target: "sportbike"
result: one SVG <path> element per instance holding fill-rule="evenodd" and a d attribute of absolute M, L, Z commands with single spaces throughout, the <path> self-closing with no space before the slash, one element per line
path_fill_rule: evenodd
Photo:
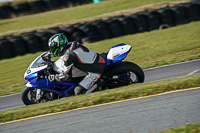
<path fill-rule="evenodd" d="M 22 91 L 21 97 L 24 104 L 27 105 L 44 102 L 51 101 L 55 99 L 59 99 L 63 97 L 67 97 L 75 95 L 74 90 L 78 83 L 88 74 L 80 70 L 73 66 L 72 73 L 72 79 L 69 81 L 61 81 L 61 82 L 49 80 L 48 75 L 59 73 L 62 64 L 64 63 L 62 57 L 61 57 L 55 61 L 48 60 L 45 56 L 47 52 L 44 52 L 35 59 L 30 65 L 24 75 L 25 80 L 28 82 Z M 97 91 L 123 86 L 135 83 L 140 83 L 144 82 L 144 73 L 142 69 L 136 64 L 131 62 L 123 61 L 121 60 L 125 59 L 129 52 L 131 51 L 132 47 L 123 43 L 110 47 L 110 49 L 107 53 L 103 53 L 106 60 L 106 67 L 104 73 L 96 84 L 92 88 L 87 90 L 86 94 Z"/>

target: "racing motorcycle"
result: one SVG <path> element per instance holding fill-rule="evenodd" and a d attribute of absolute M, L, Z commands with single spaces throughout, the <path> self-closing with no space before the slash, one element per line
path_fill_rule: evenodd
<path fill-rule="evenodd" d="M 24 104 L 27 105 L 45 102 L 55 100 L 53 99 L 58 99 L 75 95 L 74 90 L 78 83 L 88 74 L 80 70 L 75 67 L 72 68 L 72 79 L 69 81 L 59 81 L 61 82 L 49 80 L 49 75 L 59 73 L 63 71 L 64 61 L 62 56 L 58 59 L 56 61 L 52 61 L 44 57 L 47 52 L 44 52 L 35 59 L 30 65 L 24 75 L 25 80 L 28 82 L 21 92 L 21 97 Z M 140 83 L 144 82 L 144 78 L 145 78 L 143 70 L 136 64 L 131 62 L 123 61 L 121 60 L 125 59 L 129 52 L 131 51 L 132 47 L 123 43 L 110 47 L 110 50 L 105 54 L 106 62 L 106 68 L 104 73 L 96 84 L 92 88 L 87 90 L 86 94 L 97 91 L 114 88 L 131 84 L 136 83 Z"/>

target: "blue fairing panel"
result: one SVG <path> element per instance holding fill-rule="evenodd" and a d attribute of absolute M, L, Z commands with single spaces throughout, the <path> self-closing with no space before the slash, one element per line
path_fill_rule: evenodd
<path fill-rule="evenodd" d="M 25 80 L 30 82 L 32 79 L 33 81 L 33 79 L 38 77 L 38 73 L 33 73 L 25 77 Z"/>
<path fill-rule="evenodd" d="M 129 52 L 129 51 L 117 57 L 112 60 L 107 59 L 106 64 L 107 68 L 108 67 L 116 63 L 121 61 L 126 58 L 126 57 Z"/>
<path fill-rule="evenodd" d="M 33 79 L 30 81 L 30 84 L 36 84 L 38 78 L 37 77 Z"/>
<path fill-rule="evenodd" d="M 113 59 L 114 64 L 116 62 L 118 62 L 126 58 L 126 57 L 129 52 L 129 51 L 125 53 L 118 56 Z"/>

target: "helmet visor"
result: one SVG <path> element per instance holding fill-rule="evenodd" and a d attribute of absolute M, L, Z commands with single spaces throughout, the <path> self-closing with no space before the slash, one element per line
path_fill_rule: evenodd
<path fill-rule="evenodd" d="M 50 51 L 52 52 L 54 56 L 57 56 L 58 54 L 58 47 L 55 45 L 51 46 L 50 47 Z"/>

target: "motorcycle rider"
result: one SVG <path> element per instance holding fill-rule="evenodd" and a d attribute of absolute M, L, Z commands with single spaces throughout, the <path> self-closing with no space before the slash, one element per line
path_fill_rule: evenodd
<path fill-rule="evenodd" d="M 74 90 L 75 94 L 76 95 L 85 93 L 87 90 L 92 89 L 94 85 L 100 78 L 105 68 L 105 58 L 104 56 L 94 52 L 81 44 L 75 41 L 71 42 L 68 42 L 68 40 L 66 36 L 62 33 L 59 33 L 54 35 L 49 39 L 48 43 L 50 50 L 50 52 L 51 56 L 56 57 L 62 56 L 64 61 L 65 69 L 63 73 L 58 74 L 54 75 L 55 77 L 54 79 L 57 81 L 69 81 L 72 77 L 72 68 L 73 66 L 77 68 L 82 71 L 87 73 L 87 75 L 77 86 Z"/>

